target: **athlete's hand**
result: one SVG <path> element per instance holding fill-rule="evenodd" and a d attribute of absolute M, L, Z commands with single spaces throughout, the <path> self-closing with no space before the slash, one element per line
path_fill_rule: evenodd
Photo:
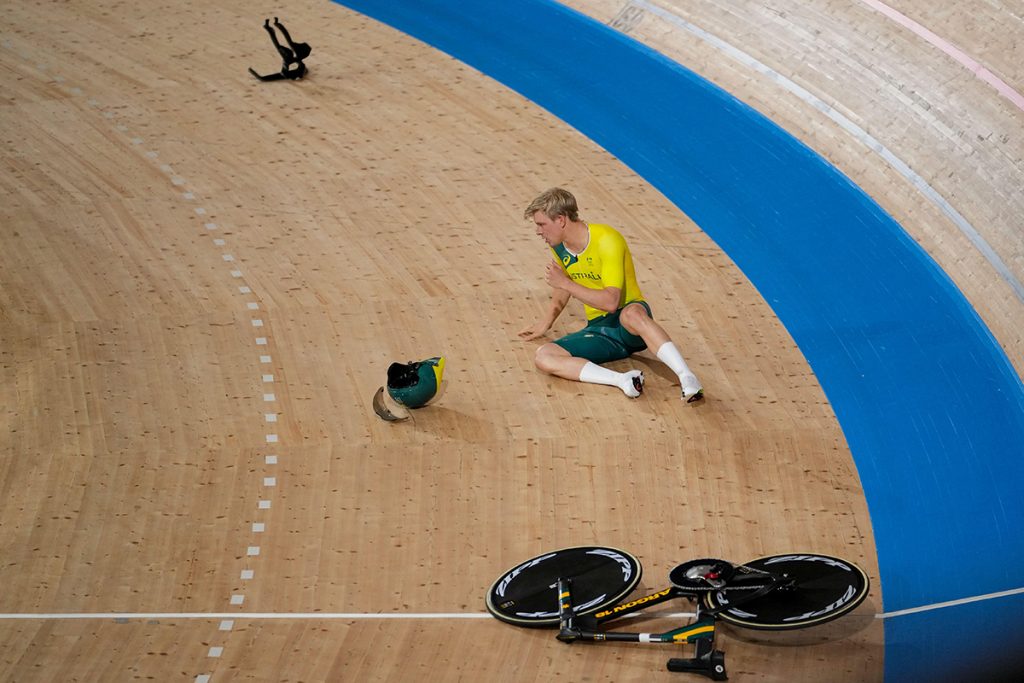
<path fill-rule="evenodd" d="M 540 320 L 517 333 L 519 337 L 526 341 L 534 340 L 542 336 L 546 333 L 550 326 L 546 321 Z"/>
<path fill-rule="evenodd" d="M 564 269 L 558 264 L 553 261 L 548 263 L 546 274 L 546 281 L 552 288 L 559 289 L 565 289 L 572 281 Z"/>

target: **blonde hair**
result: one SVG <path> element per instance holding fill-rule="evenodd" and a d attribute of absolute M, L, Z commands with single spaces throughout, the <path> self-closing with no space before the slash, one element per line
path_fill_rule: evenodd
<path fill-rule="evenodd" d="M 547 217 L 552 219 L 564 215 L 571 221 L 579 221 L 577 200 L 569 191 L 556 187 L 545 191 L 532 201 L 524 212 L 524 217 L 531 220 L 537 211 L 543 212 Z"/>

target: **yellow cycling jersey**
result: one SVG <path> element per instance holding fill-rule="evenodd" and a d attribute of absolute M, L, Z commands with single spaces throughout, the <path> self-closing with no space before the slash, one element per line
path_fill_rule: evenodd
<path fill-rule="evenodd" d="M 569 276 L 576 282 L 590 289 L 601 289 L 609 287 L 615 287 L 620 289 L 619 309 L 631 302 L 644 300 L 636 280 L 631 254 L 625 240 L 619 232 L 609 225 L 601 224 L 588 224 L 589 240 L 584 250 L 578 254 L 573 254 L 562 244 L 552 247 L 553 253 Z M 589 321 L 608 313 L 585 304 L 586 317 Z"/>

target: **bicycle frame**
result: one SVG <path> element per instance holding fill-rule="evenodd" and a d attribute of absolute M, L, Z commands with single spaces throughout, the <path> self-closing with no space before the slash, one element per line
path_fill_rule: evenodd
<path fill-rule="evenodd" d="M 703 674 L 715 680 L 726 680 L 724 653 L 713 648 L 718 620 L 742 628 L 782 631 L 805 628 L 836 619 L 858 607 L 867 596 L 871 583 L 865 572 L 854 563 L 833 556 L 810 553 L 787 553 L 762 557 L 740 565 L 708 557 L 678 564 L 669 574 L 670 586 L 635 599 L 627 597 L 640 581 L 640 562 L 626 551 L 602 546 L 578 546 L 548 552 L 513 566 L 494 582 L 486 595 L 487 610 L 498 619 L 517 626 L 533 627 L 558 626 L 557 639 L 563 643 L 615 641 L 619 642 L 693 644 L 696 655 L 689 659 L 669 659 L 668 670 Z M 685 626 L 658 633 L 608 629 L 611 622 L 639 611 L 680 597 L 695 601 L 696 614 Z"/>
<path fill-rule="evenodd" d="M 703 674 L 714 680 L 727 680 L 723 652 L 714 649 L 716 616 L 724 607 L 714 609 L 704 608 L 697 599 L 699 592 L 672 586 L 593 614 L 579 617 L 574 613 L 570 580 L 559 578 L 557 584 L 559 600 L 559 631 L 556 638 L 563 643 L 616 641 L 622 642 L 695 644 L 695 656 L 689 659 L 673 658 L 666 663 L 668 670 Z M 697 608 L 695 621 L 689 625 L 660 633 L 609 631 L 600 629 L 601 625 L 648 607 L 679 598 L 695 599 Z M 758 586 L 745 587 L 750 593 L 729 605 L 730 609 L 764 595 L 787 584 L 788 578 L 765 574 L 767 581 Z"/>

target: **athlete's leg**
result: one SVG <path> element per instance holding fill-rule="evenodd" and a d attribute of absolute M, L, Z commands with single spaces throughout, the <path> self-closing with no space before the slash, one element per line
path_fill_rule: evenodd
<path fill-rule="evenodd" d="M 655 350 L 659 348 L 665 343 L 670 341 L 668 334 L 649 314 L 647 310 L 642 304 L 636 302 L 627 305 L 619 312 L 619 322 L 631 334 L 641 337 L 650 349 Z"/>
<path fill-rule="evenodd" d="M 643 338 L 649 349 L 654 350 L 657 357 L 669 367 L 679 378 L 682 389 L 683 399 L 692 402 L 704 397 L 701 384 L 689 367 L 678 349 L 667 333 L 648 313 L 647 309 L 639 303 L 632 303 L 623 308 L 619 317 L 620 323 L 630 333 Z"/>
<path fill-rule="evenodd" d="M 642 392 L 643 380 L 642 372 L 635 370 L 622 373 L 603 367 L 583 358 L 573 356 L 565 349 L 553 343 L 548 343 L 539 347 L 535 355 L 535 366 L 542 371 L 565 379 L 618 387 L 628 396 L 635 398 Z"/>

